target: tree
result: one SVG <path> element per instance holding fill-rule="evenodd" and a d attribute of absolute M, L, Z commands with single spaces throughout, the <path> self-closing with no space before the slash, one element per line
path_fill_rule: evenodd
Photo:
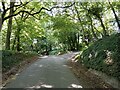
<path fill-rule="evenodd" d="M 12 45 L 12 50 L 16 50 L 19 51 L 22 47 L 22 51 L 29 50 L 37 51 L 38 52 L 42 52 L 46 50 L 46 53 L 54 49 L 52 48 L 61 48 L 65 50 L 70 50 L 74 51 L 76 50 L 80 50 L 81 46 L 85 47 L 90 45 L 95 41 L 107 35 L 115 32 L 111 29 L 114 28 L 114 25 L 111 25 L 109 22 L 114 19 L 113 17 L 109 18 L 105 18 L 106 15 L 112 14 L 110 8 L 105 8 L 109 6 L 109 4 L 98 2 L 93 3 L 85 2 L 84 3 L 78 2 L 64 2 L 60 3 L 54 2 L 49 3 L 45 2 L 43 3 L 39 2 L 35 2 L 29 1 L 31 2 L 26 2 L 14 3 L 14 5 L 10 6 L 5 2 L 1 2 L 2 4 L 2 14 L 1 12 L 3 26 L 2 24 L 0 25 L 4 27 L 3 28 L 2 33 L 6 37 L 6 41 L 4 37 L 3 38 L 3 46 L 5 42 L 6 43 L 5 47 L 6 47 L 8 51 Z M 4 26 L 8 21 L 9 29 L 6 30 Z M 14 10 L 12 14 L 9 14 L 10 10 Z M 33 46 L 33 49 L 30 49 L 31 45 Z M 118 8 L 114 7 L 115 11 Z M 47 27 L 49 24 L 50 28 Z M 13 23 L 11 22 L 9 21 L 13 21 Z M 33 42 L 36 41 L 36 43 Z"/>
<path fill-rule="evenodd" d="M 10 50 L 10 40 L 12 29 L 12 17 L 10 17 L 8 21 L 8 26 L 6 38 L 6 42 L 5 46 L 6 50 Z M 14 8 L 11 8 L 10 11 L 9 15 L 13 15 L 14 11 Z M 10 7 L 13 7 L 15 2 L 10 2 Z"/>
<path fill-rule="evenodd" d="M 98 19 L 100 22 L 103 29 L 103 33 L 105 37 L 107 34 L 107 32 L 104 24 L 102 19 L 103 5 L 99 3 L 96 3 L 96 5 L 94 5 L 87 11 L 91 14 L 93 14 L 97 19 L 98 17 Z"/>
<path fill-rule="evenodd" d="M 119 19 L 117 15 L 113 6 L 110 2 L 109 0 L 108 1 L 110 6 L 112 11 L 113 11 L 113 13 L 115 17 L 116 21 L 118 25 L 119 30 L 118 31 L 120 34 L 120 26 Z"/>
<path fill-rule="evenodd" d="M 86 40 L 85 35 L 85 31 L 84 27 L 82 23 L 82 21 L 79 14 L 77 7 L 74 5 L 75 10 L 77 14 L 77 17 L 80 23 L 80 25 L 82 28 L 82 41 L 85 42 L 85 43 L 88 47 L 88 42 Z"/>
<path fill-rule="evenodd" d="M 97 40 L 98 40 L 98 38 L 94 30 L 93 21 L 90 15 L 88 13 L 88 17 L 90 21 L 91 29 L 93 37 Z"/>
<path fill-rule="evenodd" d="M 27 5 L 28 3 L 28 2 L 24 4 L 15 5 L 14 6 L 15 2 L 10 2 L 10 7 L 6 9 L 5 6 L 5 2 L 2 2 L 4 12 L 3 10 L 3 12 L 1 20 L 2 18 L 1 22 L 2 21 L 1 27 L 2 29 L 2 25 L 5 20 L 9 19 L 8 22 L 8 28 L 6 38 L 6 43 L 5 48 L 6 46 L 6 50 L 10 50 L 10 41 L 12 29 L 11 30 L 12 26 L 12 17 L 19 15 L 22 13 L 25 13 L 30 15 L 31 16 L 37 18 L 34 16 L 38 14 L 43 10 L 50 11 L 55 8 L 67 8 L 71 7 L 74 3 L 67 6 L 62 6 L 64 7 L 58 6 L 53 6 L 52 8 L 48 9 L 44 7 L 42 7 L 37 11 L 33 13 L 31 12 L 35 9 L 33 7 L 30 11 L 22 10 L 24 9 L 18 10 L 19 9 Z M 10 8 L 10 14 L 7 16 L 5 16 L 7 11 L 9 10 Z M 15 11 L 14 9 L 15 7 Z"/>
<path fill-rule="evenodd" d="M 74 51 L 79 49 L 78 46 L 79 41 L 78 38 L 79 40 L 78 36 L 79 38 L 78 32 L 79 34 L 78 28 L 78 24 L 73 22 L 70 20 L 65 16 L 60 16 L 56 17 L 52 19 L 53 23 L 53 30 L 55 30 L 54 34 L 58 39 L 60 44 L 61 42 L 63 44 L 63 48 L 65 48 L 69 50 Z"/>

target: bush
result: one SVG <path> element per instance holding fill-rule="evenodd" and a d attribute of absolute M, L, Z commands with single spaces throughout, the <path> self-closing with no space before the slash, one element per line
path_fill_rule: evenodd
<path fill-rule="evenodd" d="M 84 50 L 80 57 L 80 60 L 79 61 L 83 63 L 86 67 L 91 68 L 96 70 L 101 71 L 107 74 L 108 75 L 115 77 L 119 80 L 120 80 L 120 59 L 119 61 L 120 55 L 120 34 L 113 34 L 113 35 L 105 37 L 97 41 L 88 48 L 89 49 Z"/>
<path fill-rule="evenodd" d="M 1 51 L 0 52 L 2 52 L 2 71 L 5 72 L 9 70 L 13 67 L 15 66 L 24 60 L 25 58 L 30 57 L 36 54 L 30 53 L 26 52 L 28 53 L 20 53 L 12 51 L 3 50 Z"/>

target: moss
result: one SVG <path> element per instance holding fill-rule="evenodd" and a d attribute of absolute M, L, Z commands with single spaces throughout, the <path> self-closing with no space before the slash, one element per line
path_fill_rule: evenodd
<path fill-rule="evenodd" d="M 120 55 L 120 34 L 113 34 L 113 35 L 105 37 L 97 41 L 88 48 L 89 49 L 84 50 L 80 57 L 80 62 L 82 62 L 85 66 L 96 70 L 101 71 L 120 80 L 120 59 L 119 61 Z M 110 55 L 107 54 L 111 53 L 110 54 Z M 91 58 L 90 56 L 91 53 Z"/>

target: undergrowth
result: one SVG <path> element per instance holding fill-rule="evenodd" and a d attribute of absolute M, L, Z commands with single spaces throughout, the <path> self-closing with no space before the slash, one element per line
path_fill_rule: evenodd
<path fill-rule="evenodd" d="M 89 49 L 84 50 L 80 57 L 80 58 L 79 62 L 84 64 L 87 68 L 91 68 L 96 70 L 101 71 L 107 74 L 108 75 L 112 76 L 116 78 L 120 81 L 120 34 L 113 34 L 113 35 L 105 37 L 97 41 L 88 48 Z"/>
<path fill-rule="evenodd" d="M 26 53 L 20 53 L 12 51 L 5 50 L 1 50 L 3 51 L 0 51 L 2 54 L 2 71 L 3 73 L 10 70 L 11 68 L 17 65 L 23 61 L 27 58 L 37 55 L 33 53 L 28 53 L 30 52 Z"/>

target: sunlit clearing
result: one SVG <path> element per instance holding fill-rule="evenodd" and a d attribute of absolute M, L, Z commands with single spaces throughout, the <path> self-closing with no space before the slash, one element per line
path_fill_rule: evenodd
<path fill-rule="evenodd" d="M 48 85 L 44 84 L 42 85 L 41 86 L 41 87 L 50 88 L 54 87 L 52 85 Z"/>
<path fill-rule="evenodd" d="M 42 56 L 44 57 L 39 57 L 42 58 L 47 58 L 49 56 Z"/>
<path fill-rule="evenodd" d="M 71 84 L 70 87 L 67 88 L 82 88 L 82 86 L 80 85 L 75 84 Z"/>

